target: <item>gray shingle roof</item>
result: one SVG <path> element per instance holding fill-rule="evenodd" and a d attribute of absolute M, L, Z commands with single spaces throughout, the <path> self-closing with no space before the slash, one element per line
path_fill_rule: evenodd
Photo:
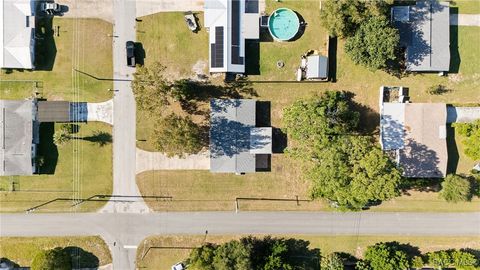
<path fill-rule="evenodd" d="M 263 146 L 271 145 L 271 136 L 265 136 L 252 133 L 256 124 L 256 101 L 244 99 L 212 99 L 210 103 L 211 107 L 210 150 L 210 170 L 213 172 L 229 172 L 240 173 L 255 172 L 256 168 L 255 160 L 255 153 L 251 152 L 252 148 L 261 150 Z"/>
<path fill-rule="evenodd" d="M 448 2 L 439 2 L 435 0 L 417 0 L 416 5 L 410 6 L 410 17 L 409 22 L 395 22 L 395 24 L 400 31 L 401 43 L 407 47 L 407 70 L 414 71 L 448 71 L 450 64 L 450 15 Z"/>
<path fill-rule="evenodd" d="M 33 123 L 33 102 L 28 100 L 24 101 L 0 100 L 0 139 L 2 140 L 0 143 L 0 175 L 29 175 L 33 174 L 32 161 L 32 145 Z"/>

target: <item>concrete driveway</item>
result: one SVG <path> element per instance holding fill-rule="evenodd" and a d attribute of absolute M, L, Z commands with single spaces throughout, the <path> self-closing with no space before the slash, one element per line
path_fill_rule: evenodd
<path fill-rule="evenodd" d="M 138 174 L 145 171 L 156 170 L 210 170 L 210 161 L 208 152 L 203 153 L 194 155 L 189 155 L 183 158 L 177 157 L 167 157 L 165 154 L 157 152 L 151 152 L 147 151 L 137 148 L 136 153 L 136 173 Z"/>
<path fill-rule="evenodd" d="M 451 14 L 450 17 L 450 23 L 451 25 L 468 26 L 480 26 L 480 14 Z"/>

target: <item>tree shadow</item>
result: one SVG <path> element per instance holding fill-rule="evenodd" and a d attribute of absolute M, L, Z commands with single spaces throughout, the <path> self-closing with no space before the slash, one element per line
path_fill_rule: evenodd
<path fill-rule="evenodd" d="M 351 108 L 351 110 L 359 112 L 360 115 L 359 120 L 357 131 L 364 135 L 371 135 L 378 134 L 379 128 L 380 117 L 379 113 L 370 107 L 366 105 L 359 103 L 354 100 L 355 93 L 348 91 L 344 91 L 345 94 Z"/>
<path fill-rule="evenodd" d="M 456 141 L 455 132 L 455 128 L 451 125 L 447 125 L 447 151 L 448 155 L 447 170 L 447 174 L 455 174 L 457 170 L 460 157 Z"/>
<path fill-rule="evenodd" d="M 208 82 L 202 82 L 185 79 L 176 82 L 173 87 L 174 91 L 180 92 L 176 98 L 180 103 L 181 106 L 184 111 L 190 114 L 201 115 L 207 116 L 209 110 L 201 109 L 198 103 L 207 102 L 211 99 L 239 99 L 247 97 L 256 97 L 258 95 L 251 83 L 245 78 L 238 78 L 238 79 L 224 83 L 224 85 L 215 85 Z"/>
<path fill-rule="evenodd" d="M 40 166 L 39 171 L 40 174 L 54 174 L 55 172 L 58 160 L 58 148 L 54 143 L 53 136 L 55 132 L 55 123 L 40 123 L 39 131 L 40 135 L 40 142 L 38 148 L 37 156 L 43 158 L 42 166 Z"/>
<path fill-rule="evenodd" d="M 100 266 L 98 257 L 92 253 L 83 249 L 79 247 L 73 246 L 69 246 L 64 248 L 62 249 L 69 254 L 70 254 L 72 261 L 72 268 L 74 269 L 93 268 L 97 268 Z"/>
<path fill-rule="evenodd" d="M 100 131 L 96 130 L 98 131 L 94 131 L 93 135 L 84 137 L 74 137 L 75 139 L 79 139 L 83 140 L 96 144 L 101 147 L 105 146 L 108 144 L 112 143 L 113 139 L 112 140 L 112 135 L 109 133 L 104 131 Z"/>
<path fill-rule="evenodd" d="M 402 167 L 405 177 L 430 178 L 443 177 L 443 173 L 441 171 L 438 166 L 440 160 L 436 152 L 425 145 L 418 142 L 410 138 L 406 141 L 404 149 L 400 150 L 400 163 Z"/>
<path fill-rule="evenodd" d="M 35 41 L 35 70 L 50 71 L 53 69 L 56 57 L 57 50 L 54 37 L 53 22 L 53 17 L 50 16 L 46 17 L 35 17 L 36 22 Z"/>

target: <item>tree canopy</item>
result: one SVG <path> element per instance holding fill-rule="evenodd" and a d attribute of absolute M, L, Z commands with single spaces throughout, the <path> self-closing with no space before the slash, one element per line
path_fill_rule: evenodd
<path fill-rule="evenodd" d="M 314 269 L 316 257 L 318 260 L 319 252 L 308 248 L 308 243 L 302 240 L 266 237 L 262 238 L 256 238 L 251 236 L 227 242 L 221 245 L 216 245 L 207 243 L 195 249 L 191 252 L 187 262 L 189 269 L 198 270 L 273 270 L 281 269 L 290 270 L 302 266 L 302 269 Z"/>
<path fill-rule="evenodd" d="M 385 68 L 388 60 L 395 60 L 396 56 L 395 52 L 399 42 L 399 35 L 398 30 L 392 27 L 387 19 L 383 17 L 371 17 L 366 22 L 362 23 L 353 36 L 348 38 L 345 46 L 345 50 L 355 64 L 359 64 L 364 66 L 373 70 Z"/>
<path fill-rule="evenodd" d="M 137 67 L 136 71 L 133 75 L 134 79 L 132 82 L 132 87 L 138 108 L 150 112 L 158 112 L 163 110 L 165 106 L 169 104 L 168 99 L 171 95 L 171 84 L 164 78 L 163 74 L 165 67 L 158 62 L 154 62 L 151 67 L 143 66 Z"/>
<path fill-rule="evenodd" d="M 394 1 L 388 0 L 365 1 L 359 0 L 326 0 L 322 2 L 322 9 L 320 15 L 322 24 L 327 30 L 331 36 L 347 37 L 353 35 L 357 29 L 364 21 L 372 16 L 376 16 L 385 17 L 389 10 L 389 5 Z"/>
<path fill-rule="evenodd" d="M 298 101 L 284 110 L 284 121 L 288 136 L 293 140 L 292 146 L 287 149 L 288 154 L 302 161 L 305 166 L 305 171 L 304 175 L 311 183 L 310 193 L 312 198 L 324 198 L 333 202 L 342 209 L 360 209 L 372 201 L 381 201 L 390 199 L 398 195 L 398 189 L 401 179 L 401 174 L 392 161 L 386 157 L 380 149 L 376 146 L 371 137 L 360 136 L 356 130 L 360 113 L 354 111 L 345 94 L 341 92 L 326 92 L 323 96 L 304 101 Z"/>
<path fill-rule="evenodd" d="M 474 160 L 480 160 L 480 120 L 477 120 L 471 123 L 455 123 L 454 126 L 458 131 L 460 135 L 464 137 L 463 143 L 465 148 L 464 151 L 466 155 Z"/>
<path fill-rule="evenodd" d="M 58 247 L 53 249 L 40 251 L 40 252 L 36 254 L 31 264 L 31 270 L 49 270 L 53 269 L 58 270 L 72 270 L 71 260 L 71 256 L 63 249 Z"/>
<path fill-rule="evenodd" d="M 471 184 L 469 180 L 462 177 L 462 176 L 452 174 L 447 176 L 441 184 L 442 188 L 439 194 L 441 198 L 442 198 L 449 202 L 454 202 L 454 203 L 462 201 L 467 201 L 471 198 L 472 192 L 472 188 Z"/>
<path fill-rule="evenodd" d="M 164 117 L 161 117 L 155 124 L 154 131 L 151 139 L 154 143 L 156 149 L 170 156 L 183 156 L 186 154 L 194 154 L 200 152 L 206 143 L 205 137 L 206 135 L 203 128 L 192 121 L 191 117 L 182 117 L 172 113 Z"/>
<path fill-rule="evenodd" d="M 321 262 L 321 269 L 324 270 L 343 270 L 344 268 L 344 263 L 341 257 L 336 253 L 332 253 L 330 254 L 322 257 Z"/>
<path fill-rule="evenodd" d="M 397 244 L 378 243 L 374 245 L 369 247 L 368 247 L 365 253 L 365 259 L 369 264 L 372 270 L 406 270 L 410 269 L 410 264 L 408 258 L 408 254 L 404 251 L 399 249 Z"/>

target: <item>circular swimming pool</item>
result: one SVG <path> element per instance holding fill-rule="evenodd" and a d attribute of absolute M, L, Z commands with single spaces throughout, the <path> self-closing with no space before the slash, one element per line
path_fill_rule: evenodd
<path fill-rule="evenodd" d="M 286 41 L 290 40 L 295 37 L 298 32 L 300 26 L 300 22 L 298 17 L 296 13 L 290 9 L 286 8 L 279 8 L 272 13 L 269 18 L 268 23 L 270 33 L 275 40 L 282 41 Z"/>

